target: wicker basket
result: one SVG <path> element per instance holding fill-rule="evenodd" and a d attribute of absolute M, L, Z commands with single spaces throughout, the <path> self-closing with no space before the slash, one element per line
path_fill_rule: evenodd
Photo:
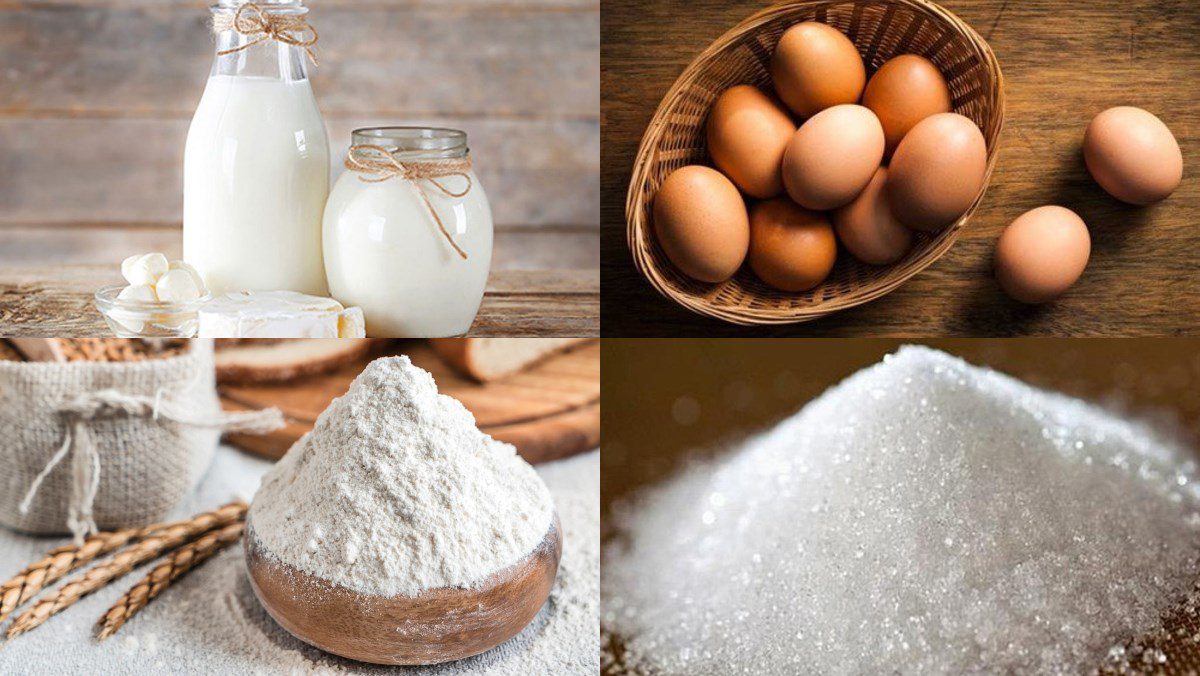
<path fill-rule="evenodd" d="M 793 323 L 811 320 L 842 309 L 865 303 L 892 291 L 946 252 L 979 204 L 996 161 L 1004 108 L 1003 79 L 996 58 L 984 39 L 952 13 L 927 0 L 795 0 L 765 9 L 745 20 L 713 43 L 687 67 L 665 96 L 646 131 L 635 162 L 626 204 L 627 238 L 636 266 L 659 292 L 698 313 L 744 325 Z M 801 293 L 782 292 L 765 285 L 745 265 L 732 279 L 716 285 L 694 281 L 676 270 L 656 241 L 652 225 L 651 202 L 663 180 L 675 169 L 690 164 L 708 164 L 704 128 L 708 111 L 720 93 L 736 84 L 752 84 L 770 90 L 768 64 L 777 40 L 788 27 L 805 20 L 816 20 L 838 28 L 856 44 L 871 74 L 889 58 L 903 53 L 921 54 L 936 64 L 948 81 L 954 111 L 971 119 L 981 128 L 986 142 L 988 163 L 984 183 L 974 203 L 957 222 L 936 235 L 917 234 L 913 248 L 904 258 L 888 266 L 867 266 L 842 251 L 829 278 L 815 289 Z"/>

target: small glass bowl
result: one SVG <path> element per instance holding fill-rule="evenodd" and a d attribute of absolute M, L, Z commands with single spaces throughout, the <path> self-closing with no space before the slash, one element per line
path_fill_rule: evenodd
<path fill-rule="evenodd" d="M 150 302 L 123 300 L 116 298 L 126 285 L 114 285 L 101 288 L 95 293 L 95 304 L 116 336 L 124 338 L 168 337 L 177 338 L 191 338 L 196 334 L 198 326 L 198 309 L 211 298 L 211 294 L 207 294 L 193 301 L 182 303 Z"/>

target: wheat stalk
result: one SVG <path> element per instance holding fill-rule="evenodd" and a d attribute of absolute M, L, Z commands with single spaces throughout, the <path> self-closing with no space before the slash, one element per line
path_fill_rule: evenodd
<path fill-rule="evenodd" d="M 129 572 L 134 568 L 184 544 L 212 530 L 243 520 L 248 506 L 243 501 L 236 501 L 213 511 L 198 515 L 192 519 L 152 531 L 143 539 L 119 551 L 110 558 L 64 584 L 55 594 L 36 603 L 14 620 L 6 635 L 10 639 L 35 628 L 57 613 L 69 607 L 84 596 L 93 592 Z"/>
<path fill-rule="evenodd" d="M 98 533 L 88 537 L 82 545 L 67 545 L 50 550 L 42 559 L 30 564 L 0 585 L 0 623 L 8 618 L 10 614 L 46 587 L 59 580 L 68 573 L 118 549 L 126 544 L 142 539 L 152 533 L 184 522 L 175 521 L 154 524 L 140 529 L 126 529 Z"/>
<path fill-rule="evenodd" d="M 68 573 L 123 546 L 138 536 L 139 529 L 124 529 L 119 531 L 99 533 L 91 536 L 80 546 L 69 545 L 52 549 L 40 560 L 29 565 L 0 586 L 0 622 L 4 621 L 13 611 L 34 596 L 42 589 L 60 579 Z"/>
<path fill-rule="evenodd" d="M 100 618 L 98 638 L 102 640 L 112 635 L 129 619 L 174 582 L 202 563 L 238 540 L 243 532 L 245 522 L 239 521 L 211 532 L 175 551 L 128 591 Z"/>

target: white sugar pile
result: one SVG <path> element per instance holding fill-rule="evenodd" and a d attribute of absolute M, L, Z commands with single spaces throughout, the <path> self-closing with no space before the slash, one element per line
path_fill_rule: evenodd
<path fill-rule="evenodd" d="M 473 416 L 455 399 L 439 394 L 431 375 L 401 356 L 375 360 L 355 380 L 346 394 L 333 402 L 319 417 L 311 433 L 299 441 L 265 477 L 248 514 L 252 533 L 279 561 L 353 590 L 373 595 L 415 594 L 426 589 L 441 587 L 471 587 L 528 555 L 550 529 L 553 507 L 551 495 L 534 470 L 507 444 L 496 441 L 476 428 Z"/>
<path fill-rule="evenodd" d="M 603 623 L 624 639 L 626 664 L 672 674 L 1079 672 L 1098 668 L 1112 646 L 1156 627 L 1163 613 L 1188 594 L 1200 549 L 1197 485 L 1187 453 L 1144 428 L 1081 401 L 1045 391 L 930 349 L 907 347 L 830 389 L 799 412 L 714 464 L 693 469 L 622 509 L 617 526 L 622 535 L 603 560 Z"/>

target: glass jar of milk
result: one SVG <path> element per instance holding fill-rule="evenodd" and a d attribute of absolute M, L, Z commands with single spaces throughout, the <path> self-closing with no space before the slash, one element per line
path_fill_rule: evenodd
<path fill-rule="evenodd" d="M 468 330 L 480 306 L 489 272 L 493 240 L 493 223 L 487 196 L 471 167 L 466 134 L 458 130 L 406 127 L 356 129 L 346 161 L 347 171 L 338 178 L 330 194 L 324 213 L 324 258 L 331 295 L 344 304 L 362 307 L 368 335 L 380 337 L 439 337 L 461 335 Z"/>
<path fill-rule="evenodd" d="M 302 27 L 308 10 L 297 0 L 244 5 L 236 0 L 223 0 L 212 8 L 217 36 L 217 55 L 186 140 L 184 175 L 184 260 L 198 269 L 211 293 L 253 290 L 289 290 L 324 296 L 327 292 L 321 247 L 321 220 L 329 184 L 329 151 L 325 127 L 306 73 L 306 46 Z M 273 39 L 260 28 L 272 22 L 279 28 L 288 28 L 288 41 Z"/>

